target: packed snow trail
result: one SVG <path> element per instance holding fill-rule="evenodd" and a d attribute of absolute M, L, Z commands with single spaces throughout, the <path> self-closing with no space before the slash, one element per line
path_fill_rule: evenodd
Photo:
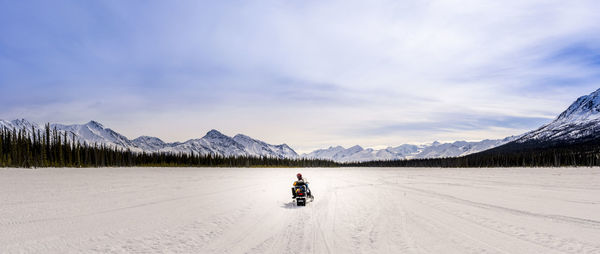
<path fill-rule="evenodd" d="M 600 168 L 521 169 L 395 169 L 361 168 L 310 169 L 156 168 L 101 168 L 97 169 L 0 169 L 0 253 L 357 253 L 600 253 Z M 316 199 L 305 207 L 297 207 L 292 203 L 290 188 L 297 172 L 302 172 L 309 182 Z"/>

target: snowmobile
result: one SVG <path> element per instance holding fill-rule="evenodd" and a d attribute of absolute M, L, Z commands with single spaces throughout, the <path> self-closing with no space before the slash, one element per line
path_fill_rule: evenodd
<path fill-rule="evenodd" d="M 294 187 L 291 188 L 292 192 L 293 198 L 296 202 L 297 207 L 298 206 L 305 206 L 307 202 L 310 202 L 314 200 L 314 196 L 310 192 L 307 187 L 305 183 L 301 182 L 294 182 Z"/>

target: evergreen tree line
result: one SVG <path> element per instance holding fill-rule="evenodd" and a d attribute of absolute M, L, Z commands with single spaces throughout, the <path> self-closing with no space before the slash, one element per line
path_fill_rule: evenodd
<path fill-rule="evenodd" d="M 329 167 L 338 166 L 338 164 L 328 160 L 308 159 L 294 159 L 246 156 L 234 156 L 228 157 L 216 155 L 206 155 L 191 153 L 158 153 L 135 152 L 104 145 L 80 143 L 74 134 L 51 129 L 49 124 L 46 124 L 43 130 L 32 128 L 33 129 L 10 130 L 5 128 L 0 131 L 0 167 L 117 167 L 140 166 L 175 167 Z"/>
<path fill-rule="evenodd" d="M 386 161 L 373 161 L 357 163 L 350 163 L 344 164 L 344 166 L 365 167 L 550 167 L 573 166 L 600 166 L 600 145 L 597 140 L 584 143 L 570 144 L 534 145 L 536 144 L 511 144 L 486 151 L 460 157 L 425 159 L 392 160 Z"/>

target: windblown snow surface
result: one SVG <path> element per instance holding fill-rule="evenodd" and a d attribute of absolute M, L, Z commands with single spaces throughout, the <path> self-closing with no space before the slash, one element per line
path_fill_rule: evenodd
<path fill-rule="evenodd" d="M 391 169 L 363 168 L 306 169 L 157 168 L 100 168 L 96 169 L 0 169 L 0 253 L 333 253 L 600 253 L 600 168 L 456 169 Z M 291 201 L 290 184 L 299 170 L 307 177 L 317 199 L 305 207 L 296 207 Z"/>

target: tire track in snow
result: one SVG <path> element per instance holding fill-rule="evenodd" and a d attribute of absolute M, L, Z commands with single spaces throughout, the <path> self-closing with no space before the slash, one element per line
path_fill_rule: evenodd
<path fill-rule="evenodd" d="M 179 197 L 162 199 L 148 202 L 145 202 L 133 205 L 103 210 L 95 212 L 71 216 L 57 217 L 34 219 L 18 221 L 12 221 L 0 223 L 0 226 L 11 226 L 43 222 L 65 220 L 73 219 L 97 215 L 104 214 L 126 210 L 131 209 L 144 207 L 148 206 L 157 205 L 165 203 L 189 199 L 201 198 L 214 195 L 221 194 L 233 191 L 237 191 L 253 187 L 253 185 L 250 185 L 241 187 L 229 189 L 221 191 L 205 193 L 194 195 L 181 196 Z"/>
<path fill-rule="evenodd" d="M 469 222 L 487 229 L 495 231 L 523 241 L 531 243 L 545 248 L 567 253 L 600 253 L 600 245 L 573 239 L 565 239 L 551 234 L 532 231 L 520 226 L 511 225 L 503 222 L 471 213 L 464 209 L 457 210 L 447 206 L 441 206 L 437 203 L 426 203 L 422 199 L 414 199 L 414 201 L 445 213 L 450 214 Z M 426 190 L 405 186 L 396 186 L 396 188 L 405 189 L 415 194 L 419 194 L 431 198 L 438 199 L 442 201 L 465 205 L 482 209 L 514 214 L 515 215 L 533 217 L 539 219 L 555 219 L 558 216 L 550 216 L 544 215 L 491 205 L 484 204 Z M 558 217 L 562 219 L 554 222 L 579 224 L 579 226 L 589 226 L 589 220 L 583 220 L 576 218 L 569 218 L 565 220 L 563 215 Z"/>
<path fill-rule="evenodd" d="M 454 196 L 421 189 L 407 186 L 403 185 L 404 186 L 397 186 L 397 188 L 401 188 L 409 191 L 413 191 L 418 192 L 432 196 L 436 196 L 442 198 L 446 200 L 450 200 L 461 203 L 486 209 L 492 209 L 509 213 L 528 216 L 547 219 L 554 221 L 560 221 L 568 223 L 573 223 L 578 224 L 584 227 L 587 227 L 595 229 L 600 229 L 600 221 L 593 220 L 566 216 L 560 215 L 546 214 L 542 214 L 500 206 L 478 202 L 460 198 Z"/>
<path fill-rule="evenodd" d="M 325 234 L 321 226 L 323 224 L 323 220 L 327 218 L 327 214 L 330 201 L 333 194 L 330 191 L 331 183 L 329 182 L 327 188 L 326 187 L 327 194 L 321 196 L 325 197 L 325 198 L 317 200 L 310 203 L 312 218 L 314 222 L 313 227 L 316 227 L 317 231 L 314 231 L 314 243 L 316 243 L 317 239 L 322 242 L 324 247 L 325 247 L 326 253 L 331 253 L 330 246 L 325 236 Z M 313 247 L 313 253 L 324 253 L 322 252 L 316 252 L 316 248 Z M 322 215 L 319 213 L 326 213 Z"/>
<path fill-rule="evenodd" d="M 377 185 L 379 195 L 378 202 L 379 206 L 383 208 L 385 212 L 380 213 L 378 221 L 380 225 L 387 226 L 386 230 L 382 233 L 387 237 L 388 245 L 388 253 L 400 251 L 404 253 L 418 253 L 420 252 L 416 246 L 408 230 L 407 215 L 405 208 L 406 204 L 404 195 L 401 195 L 399 191 L 386 188 L 381 188 Z M 391 222 L 399 223 L 397 224 L 391 224 Z"/>
<path fill-rule="evenodd" d="M 531 230 L 524 227 L 506 223 L 490 218 L 484 217 L 464 210 L 459 210 L 433 203 L 426 203 L 421 200 L 415 202 L 418 202 L 431 208 L 453 215 L 476 225 L 507 235 L 516 239 L 531 243 L 546 248 L 565 253 L 600 253 L 600 245 L 592 243 L 571 239 L 562 238 L 548 233 L 544 233 Z"/>

